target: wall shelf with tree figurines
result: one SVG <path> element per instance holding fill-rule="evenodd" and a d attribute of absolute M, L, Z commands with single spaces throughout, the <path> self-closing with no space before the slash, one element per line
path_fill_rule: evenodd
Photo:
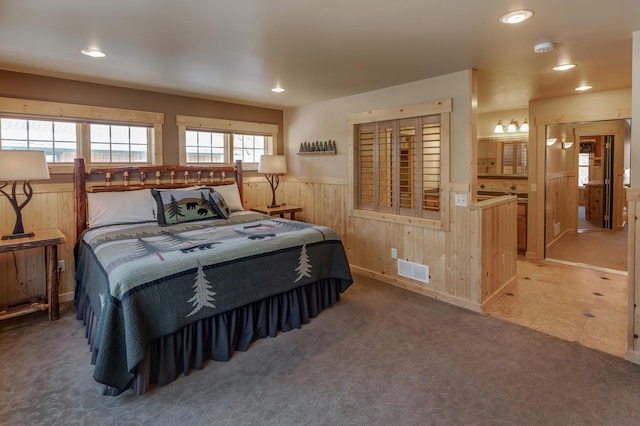
<path fill-rule="evenodd" d="M 337 155 L 336 140 L 328 140 L 326 141 L 304 142 L 300 144 L 300 148 L 297 155 Z"/>

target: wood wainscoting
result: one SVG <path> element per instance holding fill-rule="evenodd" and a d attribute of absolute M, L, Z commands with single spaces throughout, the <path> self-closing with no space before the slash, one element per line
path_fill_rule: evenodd
<path fill-rule="evenodd" d="M 58 260 L 65 260 L 65 270 L 59 275 L 59 292 L 61 301 L 72 300 L 75 283 L 74 275 L 75 267 L 73 250 L 75 242 L 74 205 L 73 184 L 48 184 L 32 184 L 34 191 L 33 197 L 22 211 L 25 231 L 35 231 L 45 229 L 60 229 L 66 238 L 66 243 L 58 245 Z M 38 295 L 46 294 L 44 262 L 44 251 L 41 247 L 14 253 L 0 253 L 0 304 L 9 304 L 17 300 L 28 298 Z M 0 197 L 0 230 L 11 231 L 15 223 L 15 215 L 5 197 Z M 18 199 L 24 195 L 19 193 Z"/>
<path fill-rule="evenodd" d="M 331 180 L 317 181 L 286 179 L 278 199 L 304 207 L 304 221 L 331 227 L 338 231 L 343 239 L 353 271 L 397 286 L 479 312 L 487 302 L 516 276 L 517 238 L 517 198 L 512 196 L 501 197 L 466 207 L 450 206 L 449 225 L 446 230 L 405 222 L 348 214 L 349 185 L 347 181 Z M 398 274 L 397 261 L 391 257 L 391 248 L 397 249 L 397 258 L 429 266 L 430 283 L 427 284 L 402 277 Z M 245 192 L 246 196 L 254 202 L 258 199 L 268 202 L 270 192 L 266 182 L 253 182 Z M 452 185 L 451 192 L 467 192 L 467 185 Z"/>
<path fill-rule="evenodd" d="M 626 189 L 626 194 L 628 206 L 628 294 L 628 329 L 626 359 L 636 363 L 640 364 L 640 275 L 636 265 L 640 265 L 640 221 L 637 219 L 640 214 L 640 189 Z"/>
<path fill-rule="evenodd" d="M 471 206 L 459 207 L 450 202 L 449 222 L 446 230 L 415 224 L 348 215 L 349 182 L 340 180 L 317 180 L 287 179 L 282 181 L 277 193 L 277 201 L 302 206 L 304 211 L 296 219 L 333 228 L 342 236 L 353 271 L 398 286 L 463 307 L 477 311 L 515 276 L 516 240 L 516 198 L 508 196 L 482 202 Z M 34 186 L 35 194 L 23 213 L 26 229 L 40 229 L 59 228 L 65 234 L 67 242 L 59 247 L 59 260 L 65 260 L 66 270 L 60 274 L 60 301 L 72 300 L 75 286 L 73 248 L 77 237 L 75 233 L 73 188 L 70 184 L 43 184 Z M 44 286 L 44 262 L 39 250 L 17 258 L 17 274 L 12 253 L 0 254 L 0 281 L 7 284 L 0 287 L 0 304 L 25 297 L 20 283 L 33 283 Z M 271 190 L 265 179 L 253 177 L 244 180 L 244 209 L 270 203 Z M 402 277 L 398 273 L 396 260 L 391 258 L 391 248 L 397 248 L 398 258 L 429 266 L 430 282 L 426 284 Z M 0 229 L 12 230 L 14 218 L 8 203 L 0 203 Z M 468 185 L 452 185 L 451 192 L 468 193 Z"/>

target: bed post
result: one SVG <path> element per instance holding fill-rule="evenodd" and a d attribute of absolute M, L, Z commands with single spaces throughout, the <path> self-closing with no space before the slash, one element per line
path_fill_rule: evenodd
<path fill-rule="evenodd" d="M 86 219 L 87 215 L 86 206 L 86 179 L 84 158 L 74 158 L 74 193 L 75 199 L 76 233 L 76 242 L 86 227 Z"/>
<path fill-rule="evenodd" d="M 236 181 L 241 201 L 242 201 L 243 207 L 244 207 L 243 183 L 242 168 L 242 161 L 240 160 L 236 160 Z"/>

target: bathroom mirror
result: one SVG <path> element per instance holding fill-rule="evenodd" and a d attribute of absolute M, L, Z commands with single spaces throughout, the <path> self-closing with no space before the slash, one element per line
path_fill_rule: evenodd
<path fill-rule="evenodd" d="M 477 170 L 478 176 L 516 176 L 527 177 L 527 138 L 478 138 L 477 165 Z"/>

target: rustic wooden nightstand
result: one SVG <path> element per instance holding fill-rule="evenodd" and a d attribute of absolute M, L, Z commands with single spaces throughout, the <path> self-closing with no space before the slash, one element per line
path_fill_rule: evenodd
<path fill-rule="evenodd" d="M 289 214 L 291 220 L 295 220 L 295 212 L 302 212 L 303 208 L 299 206 L 287 205 L 283 205 L 275 207 L 254 207 L 250 210 L 273 216 L 279 216 L 283 219 L 285 214 Z"/>
<path fill-rule="evenodd" d="M 11 252 L 40 247 L 44 247 L 45 251 L 45 260 L 46 280 L 47 304 L 37 303 L 33 304 L 27 303 L 19 307 L 9 309 L 0 313 L 0 320 L 11 318 L 47 309 L 50 321 L 56 320 L 60 318 L 58 294 L 57 245 L 65 243 L 66 239 L 63 233 L 57 229 L 36 231 L 34 236 L 0 241 L 0 253 Z"/>

